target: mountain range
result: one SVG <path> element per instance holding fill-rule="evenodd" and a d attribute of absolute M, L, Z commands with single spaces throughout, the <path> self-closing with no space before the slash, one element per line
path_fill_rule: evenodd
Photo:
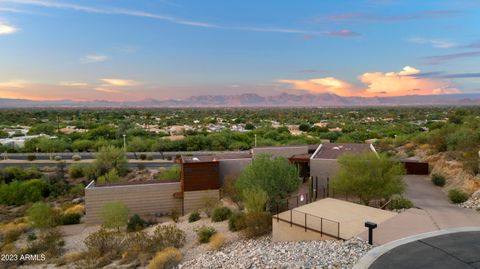
<path fill-rule="evenodd" d="M 192 107 L 341 107 L 364 106 L 419 106 L 450 105 L 454 106 L 471 105 L 480 105 L 480 94 L 460 94 L 438 95 L 417 95 L 390 97 L 346 97 L 328 93 L 320 94 L 295 94 L 283 93 L 271 96 L 263 96 L 253 93 L 246 93 L 235 95 L 206 95 L 194 96 L 183 99 L 170 99 L 166 100 L 148 99 L 137 101 L 126 101 L 120 102 L 103 100 L 85 101 L 64 100 L 46 101 L 39 101 L 24 99 L 4 99 L 0 98 L 0 108 L 65 107 L 109 107 L 113 108 L 128 107 L 135 108 L 144 107 L 159 108 Z"/>

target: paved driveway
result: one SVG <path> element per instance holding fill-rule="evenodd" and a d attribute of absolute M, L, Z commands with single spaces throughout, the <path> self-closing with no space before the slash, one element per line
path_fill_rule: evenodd
<path fill-rule="evenodd" d="M 409 175 L 405 177 L 407 188 L 405 195 L 408 199 L 412 200 L 415 206 L 421 209 L 427 213 L 437 228 L 442 229 L 460 227 L 480 226 L 480 213 L 470 209 L 461 208 L 451 203 L 446 194 L 442 192 L 441 188 L 434 185 L 430 182 L 429 177 Z"/>
<path fill-rule="evenodd" d="M 374 232 L 374 245 L 380 245 L 402 238 L 427 232 L 450 228 L 480 226 L 480 213 L 470 209 L 461 208 L 451 203 L 448 199 L 447 195 L 438 187 L 431 183 L 429 177 L 423 176 L 409 175 L 404 178 L 407 185 L 406 193 L 403 195 L 412 201 L 416 207 L 408 210 L 385 222 L 379 224 L 377 229 Z M 360 237 L 366 239 L 369 233 L 363 232 Z"/>

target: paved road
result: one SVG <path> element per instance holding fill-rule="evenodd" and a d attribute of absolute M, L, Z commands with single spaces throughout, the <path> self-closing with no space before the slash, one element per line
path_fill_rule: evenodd
<path fill-rule="evenodd" d="M 382 255 L 373 262 L 369 267 L 371 269 L 401 269 L 405 268 L 414 269 L 463 269 L 480 268 L 480 232 L 470 231 L 472 232 L 461 232 L 445 234 L 421 239 L 395 247 Z"/>
<path fill-rule="evenodd" d="M 377 229 L 374 232 L 374 245 L 380 245 L 402 238 L 427 232 L 436 231 L 449 228 L 466 227 L 475 227 L 480 226 L 480 213 L 470 209 L 461 208 L 449 202 L 447 195 L 441 189 L 430 182 L 429 177 L 423 176 L 407 175 L 405 179 L 407 186 L 405 197 L 413 201 L 416 208 L 409 209 L 393 218 L 379 224 Z M 368 233 L 364 232 L 358 236 L 365 239 L 368 238 Z"/>
<path fill-rule="evenodd" d="M 47 161 L 36 161 L 32 162 L 22 161 L 14 161 L 16 162 L 8 161 L 0 161 L 0 168 L 9 167 L 13 167 L 11 166 L 26 168 L 34 166 L 39 167 L 53 167 L 57 165 L 57 162 Z M 131 169 L 137 169 L 140 163 L 146 168 L 153 169 L 163 167 L 169 167 L 175 165 L 175 162 L 159 161 L 140 161 L 130 160 L 126 166 Z M 92 160 L 84 160 L 81 162 L 66 162 L 67 167 L 74 163 L 88 163 Z"/>

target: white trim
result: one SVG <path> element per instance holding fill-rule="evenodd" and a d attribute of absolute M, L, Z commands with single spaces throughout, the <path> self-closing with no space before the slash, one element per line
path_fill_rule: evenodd
<path fill-rule="evenodd" d="M 160 184 L 168 185 L 173 184 L 180 184 L 181 182 L 182 181 L 179 181 L 175 182 L 149 182 L 134 184 L 119 185 L 111 186 L 106 185 L 102 186 L 98 186 L 94 187 L 100 189 L 100 188 L 104 189 L 115 188 L 121 188 L 136 187 L 149 185 Z"/>
<path fill-rule="evenodd" d="M 316 150 L 315 151 L 310 158 L 310 160 L 313 160 L 318 153 L 320 151 L 323 144 L 320 144 Z"/>
<path fill-rule="evenodd" d="M 92 187 L 92 188 L 95 186 L 93 186 L 95 182 L 93 179 L 85 188 L 86 189 L 88 189 Z"/>

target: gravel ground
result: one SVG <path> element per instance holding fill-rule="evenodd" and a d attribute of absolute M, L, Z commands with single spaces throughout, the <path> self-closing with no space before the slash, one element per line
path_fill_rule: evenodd
<path fill-rule="evenodd" d="M 209 251 L 203 254 L 199 255 L 193 260 L 185 262 L 179 266 L 180 269 L 195 268 L 234 268 L 236 269 L 249 268 L 351 268 L 371 247 L 363 240 L 356 238 L 351 239 L 347 241 L 327 240 L 292 242 L 279 242 L 273 243 L 270 236 L 266 236 L 255 240 L 240 240 L 229 244 L 220 251 L 215 252 Z"/>

